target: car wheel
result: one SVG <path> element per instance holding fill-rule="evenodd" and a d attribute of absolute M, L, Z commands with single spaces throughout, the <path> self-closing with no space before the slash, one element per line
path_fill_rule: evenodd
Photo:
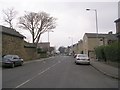
<path fill-rule="evenodd" d="M 21 62 L 20 65 L 21 67 L 23 64 L 23 62 Z"/>
<path fill-rule="evenodd" d="M 78 64 L 75 60 L 75 64 L 77 65 Z"/>
<path fill-rule="evenodd" d="M 13 64 L 12 62 L 11 68 L 14 68 L 15 66 L 14 62 Z"/>

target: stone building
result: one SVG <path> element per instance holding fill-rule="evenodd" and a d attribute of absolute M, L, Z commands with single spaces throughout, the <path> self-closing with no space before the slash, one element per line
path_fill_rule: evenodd
<path fill-rule="evenodd" d="M 25 60 L 27 60 L 36 59 L 37 57 L 37 52 L 36 47 L 31 47 L 27 45 L 29 44 L 26 44 L 24 40 L 25 36 L 21 35 L 20 33 L 15 30 L 4 26 L 0 26 L 1 31 L 2 35 L 2 55 L 10 54 L 14 54 L 18 55 Z"/>
<path fill-rule="evenodd" d="M 103 34 L 89 33 L 85 33 L 83 39 L 83 51 L 86 55 L 87 53 L 90 58 L 95 58 L 96 57 L 95 54 L 95 48 L 102 45 L 108 45 L 116 41 L 117 39 L 115 34 L 112 34 L 112 32 L 107 33 L 109 34 Z"/>
<path fill-rule="evenodd" d="M 116 25 L 116 33 L 119 40 L 120 42 L 120 18 L 115 21 Z"/>
<path fill-rule="evenodd" d="M 49 51 L 50 49 L 50 42 L 42 42 L 37 44 L 37 48 L 40 48 L 44 51 Z"/>
<path fill-rule="evenodd" d="M 83 40 L 79 40 L 81 41 L 78 41 L 78 52 L 76 53 L 80 53 L 78 54 L 83 53 Z"/>
<path fill-rule="evenodd" d="M 19 54 L 17 55 L 24 56 L 22 54 L 24 53 L 24 40 L 23 40 L 25 37 L 13 29 L 3 26 L 0 26 L 2 29 L 2 55 L 11 54 Z M 23 53 L 19 53 L 22 52 L 23 52 Z"/>

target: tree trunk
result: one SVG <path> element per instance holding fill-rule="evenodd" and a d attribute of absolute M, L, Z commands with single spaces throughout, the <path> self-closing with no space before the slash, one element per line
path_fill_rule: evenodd
<path fill-rule="evenodd" d="M 37 45 L 40 39 L 41 34 L 40 33 L 36 41 L 36 43 Z"/>
<path fill-rule="evenodd" d="M 34 29 L 32 29 L 32 39 L 33 41 L 31 42 L 35 43 L 35 40 L 34 37 L 35 39 L 34 34 Z"/>

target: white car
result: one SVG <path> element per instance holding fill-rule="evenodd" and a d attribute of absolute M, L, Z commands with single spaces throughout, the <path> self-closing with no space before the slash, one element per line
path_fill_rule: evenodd
<path fill-rule="evenodd" d="M 77 54 L 76 58 L 75 59 L 75 63 L 78 64 L 88 64 L 89 65 L 90 64 L 90 60 L 87 54 Z"/>

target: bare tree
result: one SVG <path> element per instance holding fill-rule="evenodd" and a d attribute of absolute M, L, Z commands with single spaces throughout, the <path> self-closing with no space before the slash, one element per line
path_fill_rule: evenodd
<path fill-rule="evenodd" d="M 15 17 L 17 13 L 14 9 L 15 8 L 10 8 L 3 10 L 3 14 L 4 14 L 3 19 L 8 25 L 9 23 L 10 28 L 13 28 L 13 20 Z"/>
<path fill-rule="evenodd" d="M 32 36 L 32 42 L 37 44 L 39 42 L 41 34 L 43 34 L 43 33 L 48 31 L 49 30 L 54 29 L 56 26 L 56 21 L 55 23 L 56 19 L 57 18 L 50 17 L 50 15 L 44 12 L 37 12 L 39 13 L 31 12 L 26 12 L 25 15 L 19 18 L 19 23 L 21 28 L 29 30 Z"/>

